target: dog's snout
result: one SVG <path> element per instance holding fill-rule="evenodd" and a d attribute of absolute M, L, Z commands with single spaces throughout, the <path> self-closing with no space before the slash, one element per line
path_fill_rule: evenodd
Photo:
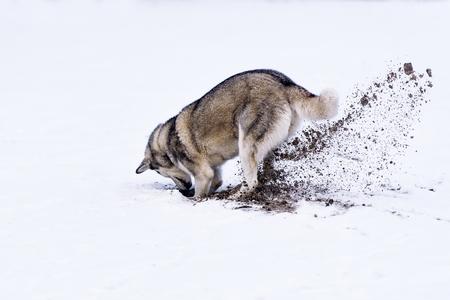
<path fill-rule="evenodd" d="M 175 180 L 179 182 L 178 183 L 182 185 L 183 187 L 183 189 L 188 190 L 191 188 L 192 184 L 190 181 L 187 181 L 183 179 L 176 177 L 175 176 Z"/>
<path fill-rule="evenodd" d="M 183 196 L 188 197 L 193 197 L 195 194 L 195 190 L 193 189 L 190 190 L 188 189 L 184 190 L 180 190 L 180 192 Z"/>
<path fill-rule="evenodd" d="M 192 184 L 190 181 L 188 182 L 182 179 L 178 178 L 176 179 L 179 180 L 182 184 L 183 185 L 185 190 L 189 190 L 191 188 Z"/>
<path fill-rule="evenodd" d="M 187 184 L 185 185 L 187 189 L 191 188 L 192 187 L 192 183 L 191 182 L 187 182 L 189 183 L 185 183 Z"/>

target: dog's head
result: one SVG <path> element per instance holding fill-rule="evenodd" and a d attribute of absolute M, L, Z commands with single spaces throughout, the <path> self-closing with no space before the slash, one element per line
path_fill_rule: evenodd
<path fill-rule="evenodd" d="M 151 135 L 146 146 L 144 158 L 139 166 L 136 170 L 137 175 L 149 170 L 153 170 L 165 177 L 171 178 L 181 192 L 188 191 L 192 187 L 191 177 L 188 173 L 178 167 L 170 158 L 168 154 L 167 143 L 167 136 L 161 132 L 164 130 L 160 124 Z"/>

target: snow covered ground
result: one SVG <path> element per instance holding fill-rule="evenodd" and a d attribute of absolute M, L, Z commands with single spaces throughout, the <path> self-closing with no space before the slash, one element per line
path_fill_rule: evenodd
<path fill-rule="evenodd" d="M 0 6 L 0 299 L 407 299 L 445 299 L 450 297 L 450 128 L 448 124 L 450 67 L 448 37 L 450 6 L 449 2 L 298 2 L 294 1 L 210 3 L 203 2 L 123 1 L 1 1 Z M 355 199 L 372 207 L 356 207 L 343 211 L 317 204 L 301 203 L 297 213 L 269 214 L 264 212 L 235 210 L 218 200 L 195 204 L 169 188 L 173 183 L 149 172 L 139 176 L 133 173 L 142 157 L 146 139 L 156 124 L 165 120 L 229 75 L 252 68 L 275 68 L 316 93 L 325 87 L 335 87 L 343 98 L 351 92 L 354 85 L 383 73 L 389 61 L 411 62 L 418 71 L 433 68 L 432 102 L 424 108 L 422 122 L 417 125 L 416 137 L 407 156 L 409 173 L 399 173 L 397 179 L 404 183 L 402 191 Z M 240 181 L 234 176 L 235 162 L 230 162 L 225 173 L 227 183 Z"/>

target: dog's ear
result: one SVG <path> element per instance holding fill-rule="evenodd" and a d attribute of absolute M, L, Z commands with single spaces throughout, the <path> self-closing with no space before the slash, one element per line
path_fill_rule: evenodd
<path fill-rule="evenodd" d="M 136 174 L 138 174 L 142 173 L 147 170 L 149 169 L 149 162 L 145 159 L 144 159 L 136 170 Z"/>

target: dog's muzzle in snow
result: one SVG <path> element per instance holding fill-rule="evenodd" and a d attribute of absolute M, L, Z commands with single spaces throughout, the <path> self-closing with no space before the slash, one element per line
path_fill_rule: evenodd
<path fill-rule="evenodd" d="M 179 178 L 175 178 L 177 183 L 177 180 L 179 184 L 176 184 L 180 187 L 179 191 L 182 195 L 186 197 L 190 197 L 194 196 L 195 192 L 195 190 L 194 189 L 190 189 L 192 185 L 192 183 L 191 182 L 187 182 Z M 183 186 L 182 188 L 179 186 L 180 184 Z"/>

